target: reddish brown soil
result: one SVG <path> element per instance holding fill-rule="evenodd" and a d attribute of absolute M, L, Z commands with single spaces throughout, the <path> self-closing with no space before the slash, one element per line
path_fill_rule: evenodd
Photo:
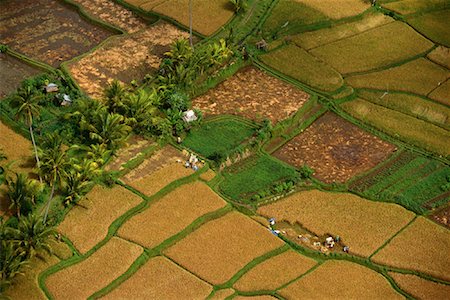
<path fill-rule="evenodd" d="M 439 210 L 431 215 L 430 218 L 435 221 L 449 228 L 450 228 L 450 206 L 448 206 L 444 208 Z"/>
<path fill-rule="evenodd" d="M 395 146 L 384 141 L 375 136 L 368 133 L 356 126 L 332 113 L 329 112 L 321 117 L 302 133 L 293 139 L 278 150 L 274 152 L 274 156 L 294 166 L 299 167 L 305 164 L 309 166 L 315 170 L 314 176 L 325 183 L 340 182 L 345 182 L 354 176 L 370 169 L 385 159 L 396 149 Z"/>
<path fill-rule="evenodd" d="M 204 111 L 205 115 L 212 115 L 229 114 L 238 115 L 255 120 L 260 120 L 264 118 L 269 118 L 273 124 L 288 117 L 298 110 L 309 98 L 309 94 L 274 77 L 270 76 L 258 69 L 250 67 L 239 72 L 203 95 L 193 100 L 193 106 Z"/>
<path fill-rule="evenodd" d="M 119 171 L 123 169 L 122 165 L 132 159 L 136 157 L 145 149 L 149 147 L 154 143 L 139 136 L 133 136 L 128 139 L 126 146 L 119 150 L 116 156 L 112 161 L 112 162 L 107 165 L 105 169 L 109 171 L 110 170 L 119 170 Z"/>
<path fill-rule="evenodd" d="M 112 34 L 111 32 L 101 27 L 92 24 L 86 21 L 72 8 L 58 1 L 44 0 L 8 0 L 0 2 L 0 42 L 9 46 L 13 49 L 30 57 L 44 62 L 55 67 L 59 66 L 61 62 L 71 59 L 87 51 Z"/>

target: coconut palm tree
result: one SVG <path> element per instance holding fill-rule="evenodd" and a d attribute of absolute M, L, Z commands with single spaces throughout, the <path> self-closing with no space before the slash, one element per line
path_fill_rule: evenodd
<path fill-rule="evenodd" d="M 37 181 L 28 179 L 25 174 L 20 173 L 16 175 L 16 179 L 14 180 L 10 178 L 6 179 L 7 191 L 7 195 L 11 203 L 9 209 L 14 209 L 17 215 L 20 219 L 24 207 L 31 207 L 32 204 L 35 204 L 35 199 L 38 193 L 42 191 L 42 186 Z M 31 209 L 27 210 L 31 212 Z"/>
<path fill-rule="evenodd" d="M 106 106 L 108 107 L 108 111 L 111 112 L 119 113 L 124 109 L 124 105 L 121 99 L 125 96 L 126 90 L 119 81 L 115 79 L 109 84 L 108 85 L 104 92 L 106 100 Z"/>
<path fill-rule="evenodd" d="M 24 257 L 22 250 L 15 244 L 9 240 L 3 239 L 3 237 L 0 241 L 0 296 L 10 284 L 14 276 L 21 274 L 20 269 L 28 262 Z"/>
<path fill-rule="evenodd" d="M 97 116 L 94 124 L 90 124 L 89 129 L 90 132 L 89 135 L 92 140 L 105 145 L 110 149 L 114 151 L 118 148 L 120 144 L 126 140 L 132 129 L 127 123 L 127 121 L 125 117 L 119 114 L 113 113 L 109 113 L 106 111 L 101 111 Z"/>
<path fill-rule="evenodd" d="M 16 119 L 23 119 L 29 128 L 31 138 L 35 154 L 35 157 L 38 169 L 40 168 L 40 163 L 37 151 L 37 148 L 34 136 L 33 129 L 33 119 L 39 117 L 40 113 L 40 107 L 38 102 L 42 97 L 42 95 L 34 91 L 30 85 L 19 90 L 17 94 L 14 96 L 13 100 L 19 107 L 16 113 Z"/>

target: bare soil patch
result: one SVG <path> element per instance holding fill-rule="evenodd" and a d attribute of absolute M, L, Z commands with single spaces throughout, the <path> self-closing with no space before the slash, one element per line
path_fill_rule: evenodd
<path fill-rule="evenodd" d="M 220 209 L 227 204 L 205 184 L 201 182 L 195 182 L 191 184 L 181 186 L 151 205 L 144 211 L 136 215 L 125 223 L 119 230 L 118 234 L 122 237 L 135 242 L 148 248 L 155 247 L 167 239 L 181 231 L 202 215 Z"/>
<path fill-rule="evenodd" d="M 396 204 L 370 201 L 348 193 L 334 193 L 311 190 L 296 193 L 283 200 L 258 208 L 258 213 L 267 217 L 274 217 L 280 221 L 286 221 L 291 224 L 298 224 L 312 232 L 319 235 L 326 235 L 339 236 L 344 244 L 350 247 L 350 251 L 354 254 L 368 256 L 380 247 L 410 221 L 415 217 L 413 213 Z"/>
<path fill-rule="evenodd" d="M 364 131 L 358 127 L 332 113 L 328 112 L 317 120 L 302 133 L 297 136 L 282 147 L 273 153 L 274 156 L 296 167 L 300 167 L 306 164 L 315 170 L 314 176 L 319 179 L 327 183 L 336 182 L 345 182 L 354 176 L 370 169 L 385 159 L 396 149 L 394 145 L 390 144 L 371 134 Z"/>
<path fill-rule="evenodd" d="M 420 271 L 448 281 L 450 280 L 450 274 L 448 271 L 450 268 L 450 261 L 448 258 L 448 249 L 450 249 L 450 232 L 448 229 L 438 225 L 422 217 L 420 217 L 392 240 L 371 259 L 375 262 L 400 268 Z"/>
<path fill-rule="evenodd" d="M 151 259 L 143 266 L 131 277 L 102 299 L 206 299 L 212 290 L 212 286 L 201 280 L 164 257 L 156 257 Z"/>
<path fill-rule="evenodd" d="M 151 73 L 158 68 L 162 59 L 164 53 L 170 49 L 170 44 L 174 41 L 180 38 L 188 38 L 188 33 L 181 30 L 174 26 L 164 22 L 159 22 L 155 25 L 129 35 L 114 37 L 93 52 L 85 56 L 79 60 L 70 64 L 69 69 L 73 77 L 84 91 L 89 95 L 98 99 L 102 98 L 104 89 L 114 78 L 124 83 L 128 83 L 133 80 L 139 80 L 143 79 L 145 75 Z"/>
<path fill-rule="evenodd" d="M 120 186 L 116 186 L 111 189 L 96 185 L 92 191 L 88 193 L 86 197 L 80 201 L 78 205 L 72 208 L 58 228 L 59 231 L 70 239 L 74 245 L 81 253 L 85 253 L 98 243 L 107 235 L 108 229 L 112 222 L 123 214 L 128 210 L 140 203 L 141 199 L 136 195 Z"/>
<path fill-rule="evenodd" d="M 49 276 L 45 283 L 51 295 L 56 299 L 86 299 L 94 293 L 107 285 L 126 271 L 143 251 L 141 247 L 113 236 L 111 240 L 89 257 L 81 262 L 61 270 Z"/>
<path fill-rule="evenodd" d="M 450 206 L 447 206 L 437 211 L 431 215 L 431 219 L 449 228 L 450 228 Z"/>
<path fill-rule="evenodd" d="M 289 250 L 265 261 L 255 267 L 245 274 L 234 285 L 235 289 L 246 292 L 264 290 L 274 290 L 303 274 L 315 265 L 317 262 L 294 251 Z"/>
<path fill-rule="evenodd" d="M 127 145 L 119 150 L 116 154 L 116 157 L 112 161 L 112 162 L 107 165 L 105 169 L 109 171 L 110 170 L 116 170 L 120 171 L 124 169 L 122 165 L 130 160 L 135 158 L 140 155 L 143 150 L 149 147 L 154 143 L 139 136 L 133 136 L 127 141 Z"/>
<path fill-rule="evenodd" d="M 166 255 L 201 278 L 213 284 L 220 284 L 225 282 L 248 263 L 255 258 L 283 245 L 283 242 L 273 235 L 265 228 L 249 218 L 236 212 L 231 212 L 225 216 L 207 223 L 181 241 L 165 251 Z"/>
<path fill-rule="evenodd" d="M 274 77 L 268 75 L 262 71 L 256 68 L 251 67 L 244 69 L 220 84 L 215 88 L 210 90 L 205 94 L 193 100 L 193 106 L 204 111 L 205 115 L 213 115 L 228 114 L 239 115 L 251 119 L 259 121 L 267 117 L 273 124 L 288 117 L 298 110 L 310 97 L 307 93 Z"/>
<path fill-rule="evenodd" d="M 450 294 L 450 286 L 437 283 L 420 278 L 420 277 L 408 274 L 403 274 L 390 272 L 389 274 L 395 281 L 400 288 L 417 299 L 446 299 Z"/>
<path fill-rule="evenodd" d="M 368 1 L 358 0 L 348 0 L 334 1 L 312 0 L 296 0 L 297 2 L 302 3 L 317 10 L 321 12 L 327 16 L 334 19 L 339 19 L 354 16 L 360 14 L 366 10 L 370 7 L 370 3 Z"/>
<path fill-rule="evenodd" d="M 86 21 L 74 9 L 60 2 L 56 2 L 49 0 L 9 0 L 0 2 L 0 42 L 9 46 L 13 49 L 35 59 L 46 63 L 55 67 L 59 66 L 61 62 L 71 59 L 87 51 L 108 37 L 112 35 L 110 31 Z"/>
<path fill-rule="evenodd" d="M 386 279 L 380 274 L 370 269 L 357 264 L 344 261 L 337 261 L 331 260 L 326 262 L 314 271 L 283 289 L 279 291 L 280 295 L 288 299 L 317 299 L 325 297 L 332 299 L 334 298 L 345 299 L 403 299 L 403 297 L 394 290 Z"/>

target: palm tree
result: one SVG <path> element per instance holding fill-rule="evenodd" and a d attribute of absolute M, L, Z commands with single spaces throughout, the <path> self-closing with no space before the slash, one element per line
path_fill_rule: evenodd
<path fill-rule="evenodd" d="M 112 150 L 116 150 L 121 143 L 127 138 L 130 133 L 132 129 L 126 122 L 126 118 L 119 114 L 114 113 L 110 113 L 103 111 L 98 114 L 94 124 L 89 125 L 89 135 L 91 139 L 105 145 Z"/>
<path fill-rule="evenodd" d="M 111 112 L 117 112 L 115 113 L 121 112 L 124 106 L 122 102 L 122 98 L 123 98 L 126 92 L 126 91 L 119 81 L 115 79 L 108 86 L 105 90 L 104 92 L 106 100 L 106 106 L 108 107 L 108 111 Z"/>
<path fill-rule="evenodd" d="M 7 194 L 9 199 L 11 203 L 9 209 L 15 209 L 16 215 L 20 218 L 22 212 L 24 207 L 30 206 L 35 203 L 35 199 L 37 195 L 42 189 L 41 185 L 35 180 L 29 180 L 25 174 L 19 173 L 21 174 L 16 174 L 16 179 L 15 181 L 10 178 L 6 180 L 7 190 Z"/>
<path fill-rule="evenodd" d="M 24 257 L 23 253 L 17 245 L 10 241 L 2 238 L 0 241 L 0 293 L 5 290 L 10 285 L 11 281 L 16 274 L 21 274 L 20 270 L 27 261 Z"/>
<path fill-rule="evenodd" d="M 193 19 L 192 4 L 192 0 L 189 0 L 189 35 L 190 45 L 193 50 L 193 39 L 192 35 Z"/>
<path fill-rule="evenodd" d="M 193 52 L 192 47 L 190 47 L 187 40 L 185 39 L 179 39 L 172 43 L 170 51 L 166 52 L 164 55 L 172 60 L 172 62 L 177 63 L 182 62 L 190 58 L 191 57 Z"/>
<path fill-rule="evenodd" d="M 27 86 L 19 90 L 17 94 L 12 100 L 17 103 L 19 107 L 16 113 L 16 119 L 23 119 L 29 128 L 31 138 L 35 154 L 35 157 L 38 169 L 40 168 L 40 163 L 38 155 L 37 150 L 36 144 L 33 132 L 33 118 L 37 118 L 40 114 L 40 107 L 38 102 L 43 96 L 34 92 L 31 86 Z M 41 182 L 42 182 L 41 176 L 39 177 Z"/>

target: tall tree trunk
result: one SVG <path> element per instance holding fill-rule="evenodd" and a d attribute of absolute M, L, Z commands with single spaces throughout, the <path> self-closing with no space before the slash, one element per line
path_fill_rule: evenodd
<path fill-rule="evenodd" d="M 189 0 L 189 31 L 190 37 L 189 35 L 190 41 L 190 45 L 193 50 L 193 41 L 192 32 L 193 22 L 192 17 L 193 19 L 192 10 L 192 1 L 194 0 Z"/>
<path fill-rule="evenodd" d="M 48 214 L 51 202 L 53 198 L 56 182 L 56 180 L 54 181 L 53 182 L 50 196 L 45 209 L 45 213 L 44 215 L 43 222 L 45 225 L 45 223 L 47 219 Z"/>
<path fill-rule="evenodd" d="M 32 126 L 32 118 L 30 114 L 29 117 L 29 129 L 35 154 L 35 157 L 38 169 L 40 169 L 40 161 L 38 155 L 37 148 L 34 137 Z M 38 174 L 40 182 L 41 183 L 42 183 L 42 179 L 40 174 Z"/>

